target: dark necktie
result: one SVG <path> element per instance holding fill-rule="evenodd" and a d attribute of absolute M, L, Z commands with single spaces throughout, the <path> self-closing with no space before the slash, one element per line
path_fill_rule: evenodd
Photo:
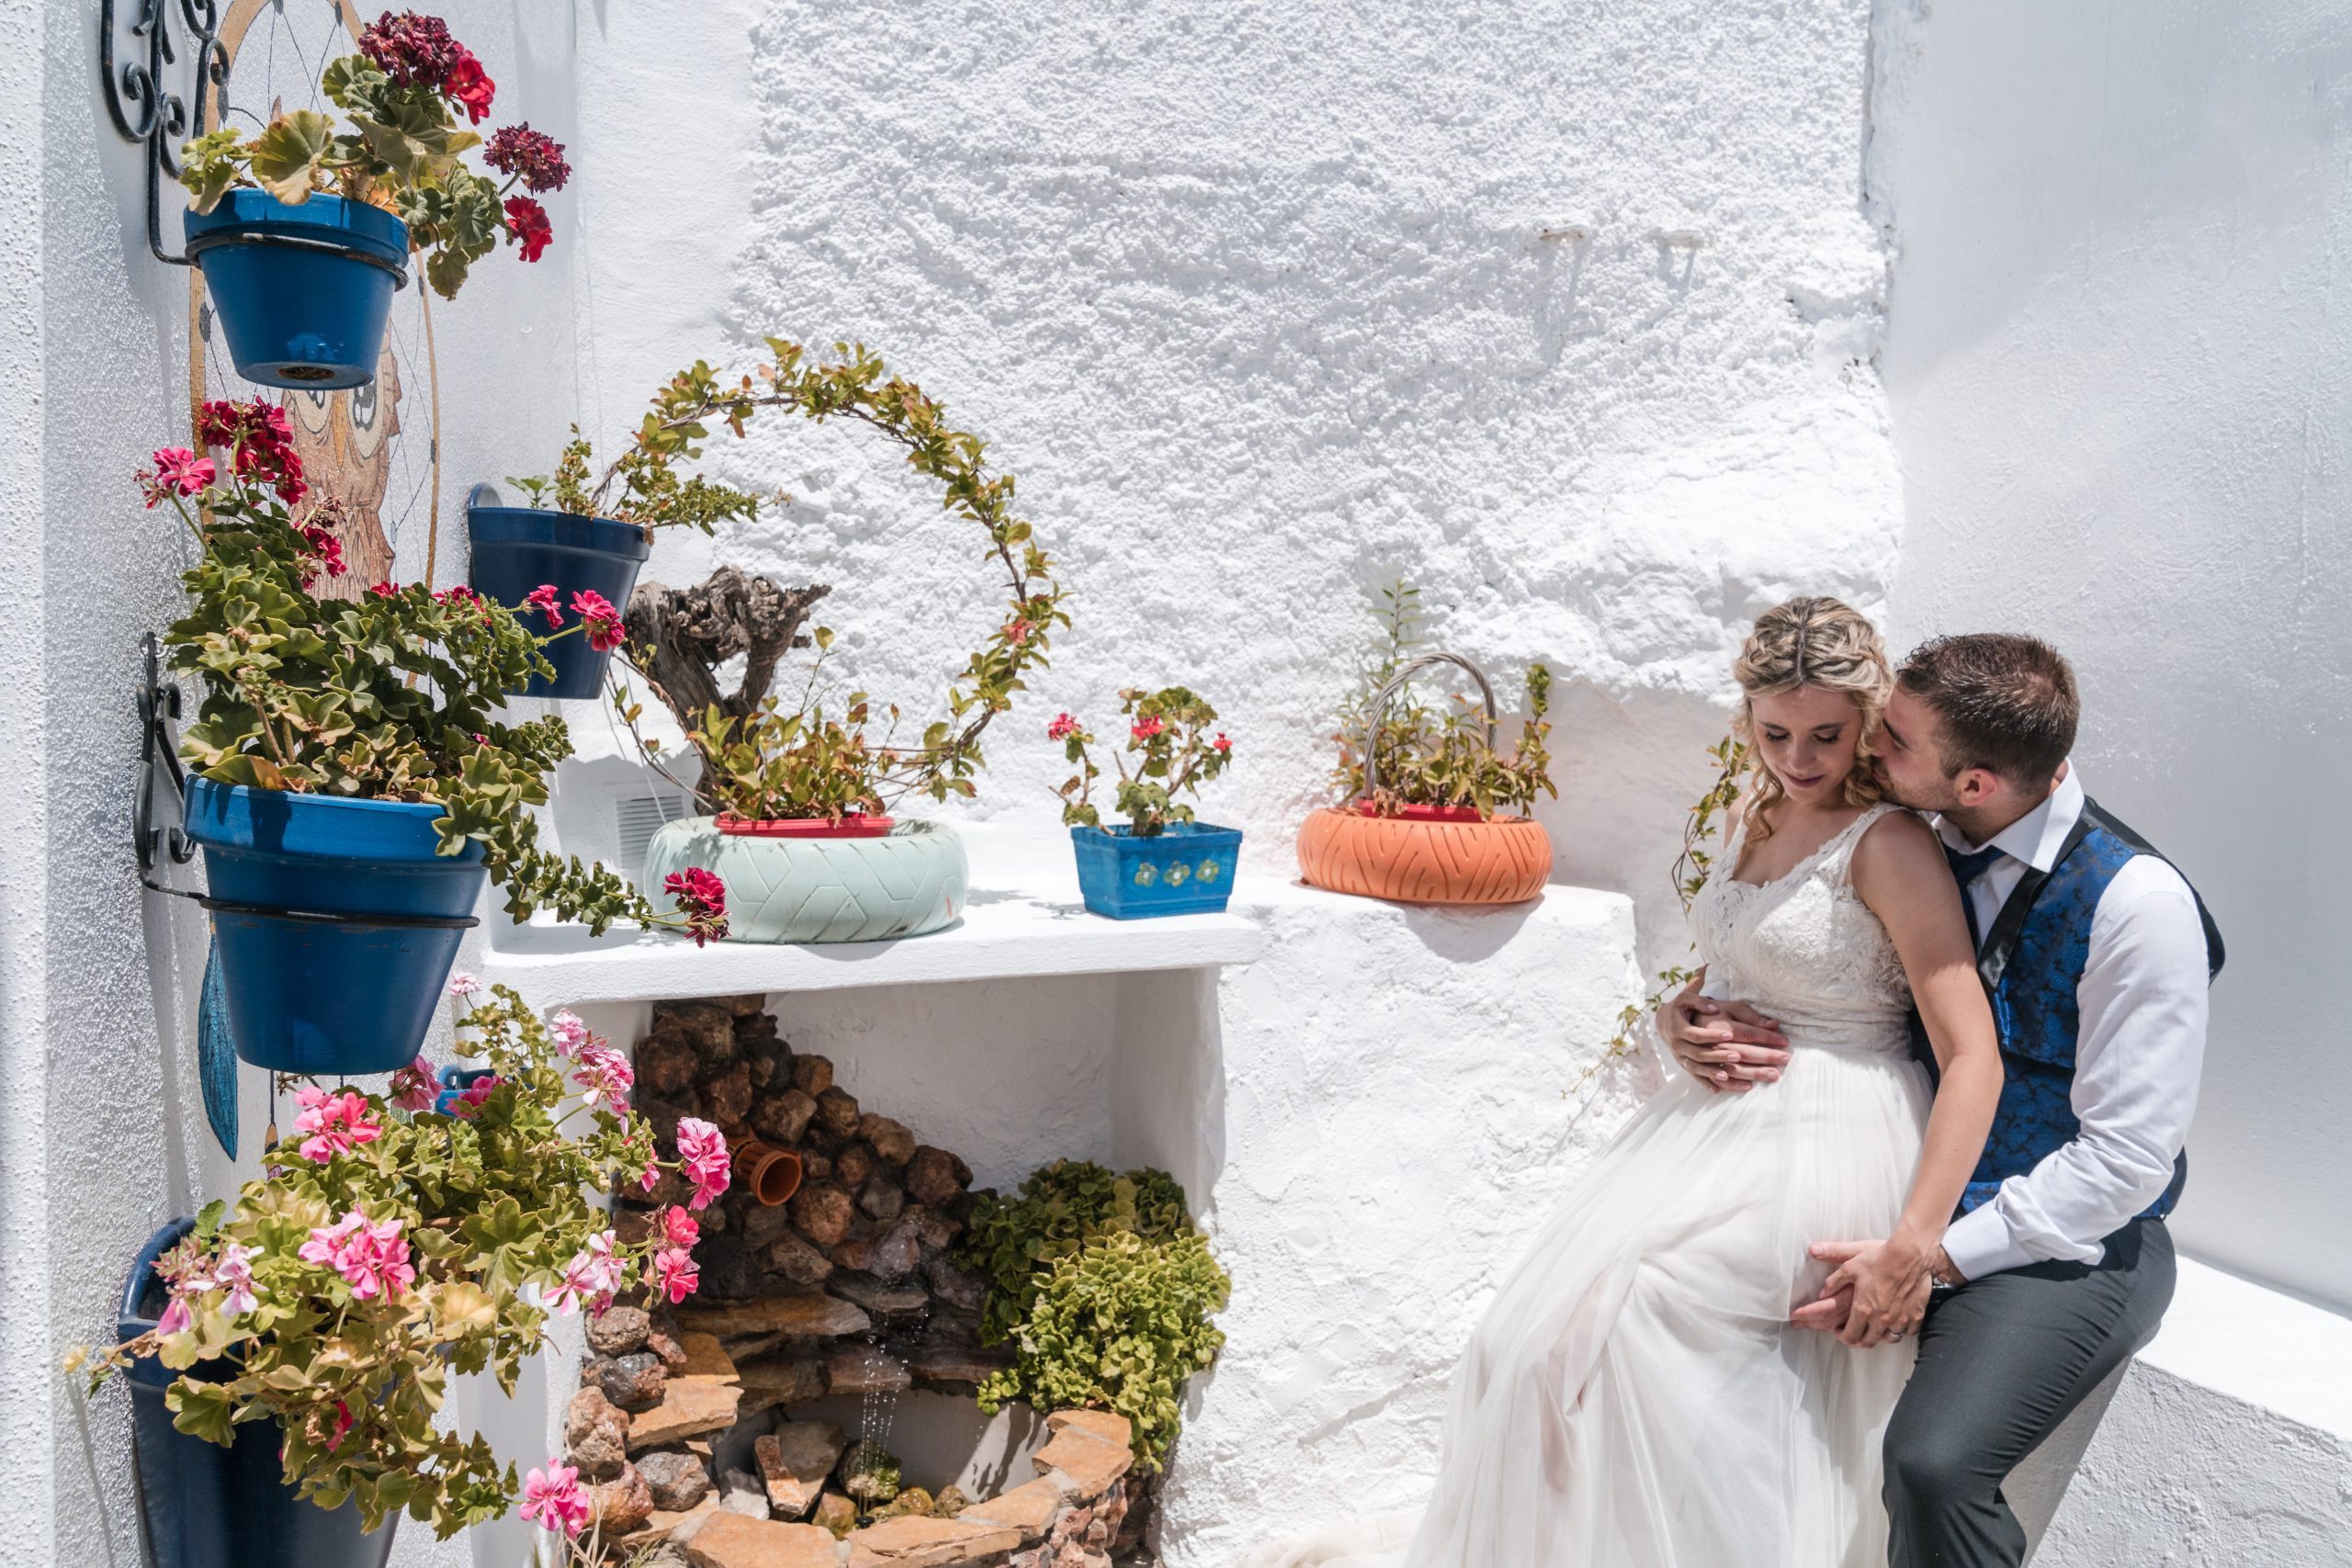
<path fill-rule="evenodd" d="M 1945 855 L 1962 894 L 1963 908 L 1973 949 L 1981 950 L 1983 939 L 1973 901 L 1969 892 L 1972 884 L 2007 854 L 1998 847 L 1988 846 L 1971 853 L 1963 853 L 1946 843 L 1944 847 Z"/>

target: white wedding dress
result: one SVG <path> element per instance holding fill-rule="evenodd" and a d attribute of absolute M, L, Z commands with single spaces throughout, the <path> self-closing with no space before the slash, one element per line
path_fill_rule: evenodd
<path fill-rule="evenodd" d="M 1806 1257 L 1810 1242 L 1883 1237 L 1899 1215 L 1917 1160 L 1929 1098 L 1925 1071 L 1908 1055 L 1906 982 L 1888 933 L 1850 888 L 1853 845 L 1892 806 L 1873 807 L 1781 879 L 1758 886 L 1731 880 L 1741 845 L 1736 832 L 1691 908 L 1710 996 L 1747 998 L 1780 1021 L 1792 1056 L 1779 1082 L 1716 1095 L 1680 1073 L 1639 1111 L 1578 1181 L 1499 1289 L 1452 1378 L 1438 1482 L 1424 1512 L 1361 1518 L 1244 1558 L 1259 1568 L 1883 1568 L 1886 1529 L 1880 1495 L 1882 1431 L 1911 1368 L 1910 1343 L 1861 1350 L 1786 1323 L 1791 1308 L 1815 1296 L 1828 1269 Z"/>

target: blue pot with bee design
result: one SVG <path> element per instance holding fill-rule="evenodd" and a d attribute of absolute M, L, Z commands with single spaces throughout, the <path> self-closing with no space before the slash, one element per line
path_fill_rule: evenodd
<path fill-rule="evenodd" d="M 1070 829 L 1081 893 L 1087 909 L 1099 915 L 1121 919 L 1222 911 L 1227 907 L 1243 831 L 1203 823 L 1170 822 L 1159 833 L 1137 837 L 1130 826 L 1102 827 L 1076 826 Z"/>

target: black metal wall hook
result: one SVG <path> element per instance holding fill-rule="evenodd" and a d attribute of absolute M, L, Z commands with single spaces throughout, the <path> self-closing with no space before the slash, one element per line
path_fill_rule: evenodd
<path fill-rule="evenodd" d="M 181 716 L 182 702 L 180 689 L 163 673 L 157 636 L 150 630 L 142 638 L 144 675 L 136 698 L 141 728 L 141 751 L 133 816 L 134 846 L 144 886 L 160 892 L 181 894 L 157 881 L 153 874 L 164 863 L 185 864 L 195 857 L 196 846 L 185 833 L 185 775 L 177 756 L 170 722 Z M 159 788 L 166 792 L 170 814 L 159 823 L 156 811 Z"/>
<path fill-rule="evenodd" d="M 137 15 L 126 31 L 131 58 L 119 60 L 116 0 L 100 0 L 98 51 L 103 86 L 109 115 L 125 141 L 144 144 L 148 236 L 153 254 L 168 265 L 187 265 L 190 258 L 166 253 L 161 235 L 161 187 L 166 178 L 175 184 L 181 173 L 179 146 L 207 130 L 216 96 L 224 98 L 230 66 L 228 51 L 218 36 L 221 21 L 219 0 L 131 0 Z M 175 21 L 183 39 L 175 42 Z"/>

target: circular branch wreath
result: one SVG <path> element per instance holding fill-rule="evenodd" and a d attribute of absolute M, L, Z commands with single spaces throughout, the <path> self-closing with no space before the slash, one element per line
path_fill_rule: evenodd
<path fill-rule="evenodd" d="M 679 718 L 703 755 L 706 786 L 717 773 L 738 772 L 725 758 L 761 739 L 829 747 L 828 766 L 856 771 L 876 805 L 921 791 L 937 799 L 977 793 L 970 777 L 984 764 L 978 740 L 996 714 L 1008 710 L 1027 670 L 1046 665 L 1052 627 L 1070 624 L 1046 556 L 1034 540 L 1030 524 L 1011 514 L 1015 477 L 988 472 L 980 438 L 947 425 L 943 408 L 912 382 L 892 375 L 864 344 L 835 344 L 831 362 L 805 363 L 802 344 L 770 337 L 774 361 L 726 386 L 704 362 L 680 373 L 655 396 L 630 447 L 589 490 L 586 443 L 574 437 L 552 482 L 560 503 L 569 510 L 657 526 L 680 524 L 709 529 L 715 521 L 754 517 L 757 497 L 676 472 L 679 462 L 695 459 L 715 424 L 741 436 L 757 410 L 786 409 L 820 423 L 837 416 L 859 420 L 905 448 L 907 464 L 942 486 L 942 504 L 983 526 L 1007 593 L 1008 615 L 949 683 L 949 718 L 928 726 L 919 747 L 867 746 L 861 736 L 868 708 L 861 694 L 849 699 L 846 730 L 758 725 L 755 713 L 783 650 L 812 641 L 797 630 L 825 587 L 786 591 L 727 569 L 684 597 L 645 584 L 630 606 L 628 661 Z M 745 679 L 736 694 L 721 699 L 708 671 L 737 651 L 747 656 Z M 674 604 L 688 601 L 701 637 L 640 603 L 650 590 Z M 662 658 L 664 637 L 692 640 L 700 676 Z M 634 733 L 637 708 L 618 693 L 615 697 Z M 716 712 L 720 734 L 702 734 L 707 715 Z"/>

